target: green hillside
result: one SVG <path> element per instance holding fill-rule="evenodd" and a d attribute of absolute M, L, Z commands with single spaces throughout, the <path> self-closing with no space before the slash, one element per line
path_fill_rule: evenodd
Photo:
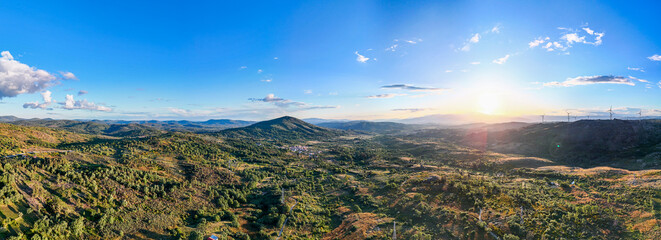
<path fill-rule="evenodd" d="M 657 183 L 661 180 L 661 170 L 630 171 L 605 167 L 585 169 L 564 166 L 547 159 L 497 153 L 466 146 L 465 142 L 452 140 L 458 130 L 453 130 L 440 137 L 437 130 L 423 130 L 428 135 L 371 135 L 367 137 L 340 137 L 344 132 L 310 125 L 293 118 L 285 117 L 238 129 L 223 131 L 217 136 L 184 132 L 170 132 L 145 136 L 107 137 L 79 134 L 48 128 L 0 124 L 0 136 L 6 149 L 0 157 L 0 239 L 200 239 L 214 234 L 222 239 L 276 239 L 282 228 L 282 239 L 391 239 L 394 222 L 399 239 L 654 239 L 661 237 L 661 192 Z M 12 155 L 30 147 L 49 150 L 18 156 Z M 285 138 L 288 141 L 262 141 Z"/>
<path fill-rule="evenodd" d="M 296 118 L 286 116 L 280 118 L 256 123 L 246 127 L 229 129 L 218 132 L 220 136 L 235 138 L 247 138 L 256 139 L 279 140 L 288 141 L 295 140 L 317 140 L 330 138 L 340 136 L 346 134 L 345 132 L 338 130 L 321 127 L 308 123 Z"/>

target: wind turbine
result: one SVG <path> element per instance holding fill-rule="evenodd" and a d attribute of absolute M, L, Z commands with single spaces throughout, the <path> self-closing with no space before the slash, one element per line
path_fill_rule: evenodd
<path fill-rule="evenodd" d="M 610 120 L 613 120 L 613 117 L 612 104 L 610 108 L 608 111 L 610 115 Z"/>
<path fill-rule="evenodd" d="M 393 221 L 393 240 L 396 240 L 397 236 L 396 231 L 396 221 Z"/>
<path fill-rule="evenodd" d="M 570 121 L 570 112 L 568 111 L 566 111 L 568 120 L 569 123 Z"/>
<path fill-rule="evenodd" d="M 641 109 L 638 114 L 639 114 L 639 119 L 642 120 L 642 109 Z"/>
<path fill-rule="evenodd" d="M 545 114 L 543 114 L 541 115 L 542 123 L 544 123 Z"/>

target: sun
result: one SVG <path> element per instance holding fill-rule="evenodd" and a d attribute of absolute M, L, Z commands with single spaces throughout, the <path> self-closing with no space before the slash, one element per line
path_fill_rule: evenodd
<path fill-rule="evenodd" d="M 483 94 L 478 97 L 477 102 L 477 108 L 478 112 L 489 115 L 496 113 L 498 110 L 500 103 L 499 97 L 493 94 Z"/>

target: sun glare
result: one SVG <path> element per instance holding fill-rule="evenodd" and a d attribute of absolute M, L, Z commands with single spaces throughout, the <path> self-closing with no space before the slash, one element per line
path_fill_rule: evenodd
<path fill-rule="evenodd" d="M 496 113 L 499 107 L 500 103 L 500 102 L 497 96 L 493 94 L 484 94 L 480 96 L 479 97 L 477 102 L 478 106 L 478 112 L 489 115 Z"/>

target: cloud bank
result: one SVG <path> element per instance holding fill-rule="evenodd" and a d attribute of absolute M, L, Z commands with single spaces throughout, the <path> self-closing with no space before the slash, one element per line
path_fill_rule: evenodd
<path fill-rule="evenodd" d="M 34 68 L 15 60 L 8 50 L 0 53 L 0 99 L 8 97 L 14 97 L 20 94 L 29 93 L 33 93 L 41 91 L 50 86 L 54 85 L 57 78 L 53 75 L 44 70 Z"/>

